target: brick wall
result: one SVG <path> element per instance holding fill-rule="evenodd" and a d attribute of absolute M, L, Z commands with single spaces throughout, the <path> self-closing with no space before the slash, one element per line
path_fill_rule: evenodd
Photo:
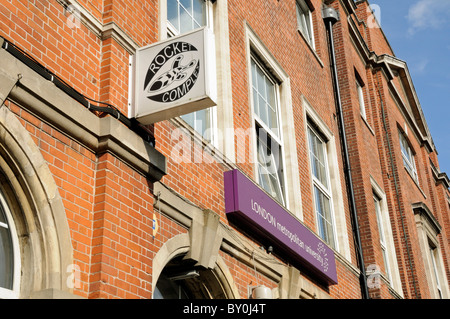
<path fill-rule="evenodd" d="M 39 148 L 53 176 L 63 201 L 72 240 L 74 264 L 80 269 L 80 281 L 73 293 L 86 298 L 151 298 L 153 257 L 171 237 L 189 232 L 187 227 L 155 209 L 155 196 L 152 182 L 110 153 L 96 153 L 19 106 L 7 101 L 7 106 L 16 114 Z M 437 164 L 437 153 L 427 151 L 416 138 L 410 140 L 415 151 L 419 182 L 415 183 L 404 169 L 398 139 L 398 127 L 405 128 L 405 120 L 389 93 L 389 84 L 379 71 L 368 68 L 350 40 L 346 13 L 339 1 L 332 3 L 340 11 L 341 21 L 334 26 L 336 54 L 346 128 L 365 263 L 384 266 L 373 203 L 371 176 L 386 194 L 405 298 L 429 297 L 411 204 L 420 201 L 432 209 L 443 229 L 439 239 L 442 246 L 446 273 L 450 275 L 448 235 L 450 231 L 448 191 L 442 184 L 436 185 L 428 163 L 430 158 Z M 245 41 L 245 27 L 251 28 L 290 79 L 294 124 L 292 135 L 296 142 L 304 223 L 312 229 L 317 229 L 309 168 L 303 98 L 307 100 L 335 136 L 339 136 L 336 116 L 326 30 L 321 15 L 322 0 L 311 0 L 315 40 L 314 51 L 298 31 L 294 1 L 228 0 L 233 118 L 235 130 L 252 128 L 247 58 L 249 49 Z M 0 35 L 16 45 L 87 97 L 111 104 L 127 115 L 129 51 L 115 38 L 106 34 L 95 34 L 95 28 L 82 23 L 74 26 L 67 22 L 77 22 L 59 1 L 3 1 L 0 5 Z M 186 129 L 181 130 L 178 121 L 163 121 L 153 126 L 157 150 L 167 157 L 167 175 L 160 181 L 180 197 L 203 209 L 209 209 L 218 214 L 222 223 L 229 225 L 225 215 L 223 181 L 223 172 L 230 169 L 229 161 L 221 162 L 218 155 L 211 155 L 203 142 Z M 133 7 L 125 1 L 78 1 L 86 13 L 101 25 L 115 25 L 138 47 L 158 41 L 159 1 L 138 1 Z M 337 266 L 339 284 L 327 288 L 312 278 L 306 279 L 333 298 L 361 298 L 355 251 L 346 193 L 340 141 L 336 138 L 340 174 L 349 241 L 350 259 L 347 264 L 338 259 Z M 253 267 L 227 252 L 221 251 L 220 255 L 227 265 L 241 296 L 247 296 L 249 286 L 260 282 L 274 289 L 278 283 L 261 273 L 255 274 Z M 352 17 L 370 49 L 379 55 L 392 52 L 381 30 L 376 28 L 367 28 L 360 22 L 370 18 L 363 2 Z M 382 118 L 379 91 L 387 112 L 388 138 L 393 150 L 394 170 L 401 186 L 398 201 Z M 246 161 L 236 165 L 249 176 L 254 176 L 249 140 L 234 139 L 235 149 L 246 149 Z M 361 119 L 355 83 L 355 69 L 365 84 L 366 120 Z M 388 285 L 384 284 L 370 291 L 372 298 L 393 298 Z M 153 213 L 159 222 L 158 236 L 152 237 Z"/>

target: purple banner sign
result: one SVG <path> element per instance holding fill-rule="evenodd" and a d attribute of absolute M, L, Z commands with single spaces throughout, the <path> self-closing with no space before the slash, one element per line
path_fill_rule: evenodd
<path fill-rule="evenodd" d="M 245 226 L 246 231 L 255 235 L 262 241 L 271 245 L 275 248 L 282 251 L 325 281 L 329 284 L 337 284 L 337 275 L 334 251 L 310 230 L 281 206 L 238 170 L 224 172 L 225 206 L 227 216 Z"/>

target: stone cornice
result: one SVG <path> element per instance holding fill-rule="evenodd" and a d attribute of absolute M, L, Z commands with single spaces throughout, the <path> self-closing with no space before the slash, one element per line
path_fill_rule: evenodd
<path fill-rule="evenodd" d="M 110 116 L 99 118 L 49 81 L 44 78 L 3 49 L 0 49 L 0 58 L 2 62 L 0 69 L 0 86 L 8 88 L 12 85 L 1 85 L 2 83 L 11 84 L 17 79 L 17 74 L 21 75 L 17 84 L 8 92 L 0 93 L 1 100 L 8 99 L 77 142 L 96 154 L 108 152 L 117 157 L 137 171 L 151 180 L 159 180 L 165 175 L 166 167 L 166 158 L 153 147 L 134 132 L 124 125 L 117 119 Z"/>
<path fill-rule="evenodd" d="M 414 214 L 418 214 L 426 220 L 428 225 L 431 226 L 434 231 L 436 235 L 440 233 L 442 229 L 442 228 L 437 219 L 436 219 L 428 208 L 427 205 L 422 202 L 417 202 L 419 203 L 415 203 L 411 206 L 413 207 Z"/>

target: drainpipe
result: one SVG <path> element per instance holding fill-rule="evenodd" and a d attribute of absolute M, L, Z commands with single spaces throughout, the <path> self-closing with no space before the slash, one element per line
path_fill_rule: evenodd
<path fill-rule="evenodd" d="M 357 257 L 360 270 L 360 282 L 362 297 L 364 299 L 369 299 L 366 274 L 362 250 L 362 247 L 357 214 L 355 198 L 351 173 L 351 169 L 347 142 L 345 130 L 345 126 L 342 109 L 342 105 L 337 71 L 333 32 L 333 24 L 339 21 L 339 15 L 337 11 L 329 7 L 324 7 L 322 11 L 322 15 L 325 23 L 329 39 L 331 68 L 332 71 L 337 114 L 339 125 L 339 129 L 344 161 L 344 168 L 347 185 L 348 197 L 350 204 L 350 208 L 354 238 L 356 246 Z"/>

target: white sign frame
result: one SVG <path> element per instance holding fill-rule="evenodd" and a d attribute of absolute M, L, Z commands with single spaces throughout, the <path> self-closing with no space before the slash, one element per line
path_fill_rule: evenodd
<path fill-rule="evenodd" d="M 151 124 L 217 105 L 217 85 L 214 35 L 211 29 L 207 27 L 203 27 L 138 49 L 135 55 L 130 58 L 130 88 L 129 117 L 134 118 L 140 123 L 146 125 Z"/>

